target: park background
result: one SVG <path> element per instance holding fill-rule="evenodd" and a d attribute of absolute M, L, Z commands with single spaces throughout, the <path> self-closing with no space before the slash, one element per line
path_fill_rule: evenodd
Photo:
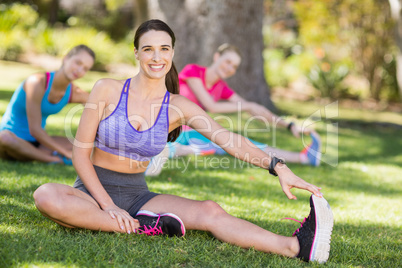
<path fill-rule="evenodd" d="M 209 64 L 213 53 L 220 43 L 229 42 L 241 48 L 243 60 L 237 75 L 227 81 L 240 95 L 269 107 L 286 118 L 301 123 L 310 122 L 323 137 L 324 161 L 318 169 L 299 165 L 289 165 L 295 173 L 321 187 L 334 212 L 335 222 L 330 259 L 326 265 L 332 267 L 401 267 L 401 220 L 402 122 L 401 93 L 398 76 L 402 29 L 400 1 L 348 0 L 340 1 L 218 0 L 90 0 L 49 0 L 7 1 L 0 2 L 0 116 L 3 114 L 14 90 L 31 73 L 59 68 L 62 56 L 73 46 L 82 43 L 89 45 L 98 54 L 94 71 L 76 83 L 89 91 L 96 80 L 105 77 L 123 78 L 134 75 L 137 69 L 132 44 L 135 28 L 147 18 L 161 18 L 171 26 L 177 36 L 175 62 L 179 70 L 187 63 Z M 66 229 L 54 224 L 40 215 L 33 204 L 32 193 L 40 185 L 47 182 L 73 183 L 76 176 L 73 167 L 53 166 L 36 163 L 15 163 L 0 160 L 0 266 L 86 267 L 101 266 L 123 267 L 146 266 L 173 267 L 296 267 L 307 265 L 299 261 L 239 248 L 219 242 L 204 232 L 189 231 L 185 239 L 149 238 Z M 276 180 L 264 171 L 247 166 L 242 167 L 232 158 L 228 168 L 214 169 L 215 157 L 188 157 L 188 171 L 183 174 L 183 163 L 176 159 L 157 178 L 148 178 L 150 189 L 157 192 L 182 195 L 189 198 L 215 200 L 230 213 L 280 234 L 289 235 L 298 227 L 296 223 L 280 221 L 284 216 L 302 219 L 308 214 L 308 193 L 294 189 L 299 201 L 288 201 Z M 252 138 L 287 150 L 301 150 L 300 142 L 284 130 L 253 134 Z M 65 117 L 74 106 L 69 105 L 62 113 L 49 118 L 48 131 L 54 135 L 65 135 Z M 245 113 L 234 130 L 240 133 L 248 117 Z M 80 120 L 77 114 L 72 123 L 73 130 Z M 257 122 L 252 122 L 255 129 L 263 126 Z"/>

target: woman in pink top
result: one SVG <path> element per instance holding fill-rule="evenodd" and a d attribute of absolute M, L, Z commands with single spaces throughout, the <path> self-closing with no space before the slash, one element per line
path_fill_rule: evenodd
<path fill-rule="evenodd" d="M 274 114 L 265 107 L 257 103 L 248 101 L 237 94 L 230 88 L 224 80 L 234 75 L 241 62 L 240 52 L 237 47 L 227 44 L 222 44 L 214 55 L 212 64 L 208 67 L 192 64 L 185 66 L 179 75 L 180 94 L 197 104 L 206 111 L 213 113 L 222 113 L 247 112 L 252 116 L 265 122 L 272 124 L 273 128 L 278 127 L 287 128 L 295 137 L 299 138 L 301 133 L 310 134 L 312 143 L 300 152 L 293 152 L 271 147 L 265 144 L 249 139 L 255 146 L 269 154 L 279 157 L 291 163 L 309 164 L 316 167 L 320 164 L 321 148 L 320 136 L 315 131 L 305 128 L 303 130 L 292 122 L 287 122 L 280 117 Z M 183 132 L 175 143 L 169 143 L 166 149 L 162 154 L 153 159 L 153 162 L 147 171 L 147 175 L 154 176 L 160 174 L 164 162 L 170 157 L 198 154 L 204 155 L 209 154 L 225 154 L 224 150 L 191 128 L 183 128 Z"/>

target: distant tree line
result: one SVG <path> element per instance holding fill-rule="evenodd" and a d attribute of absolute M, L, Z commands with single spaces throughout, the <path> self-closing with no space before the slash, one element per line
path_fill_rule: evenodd
<path fill-rule="evenodd" d="M 273 109 L 270 97 L 270 89 L 265 79 L 264 62 L 262 54 L 264 50 L 273 46 L 284 51 L 287 58 L 295 54 L 295 48 L 316 53 L 317 59 L 316 67 L 308 66 L 315 73 L 310 74 L 310 82 L 331 97 L 340 97 L 343 89 L 339 85 L 344 77 L 351 73 L 364 77 L 368 83 L 370 97 L 378 100 L 382 99 L 398 101 L 402 93 L 402 79 L 398 79 L 402 74 L 401 64 L 402 60 L 402 39 L 401 0 L 378 1 L 374 0 L 329 0 L 325 1 L 307 0 L 247 0 L 84 0 L 23 0 L 19 1 L 3 0 L 1 4 L 26 3 L 34 7 L 41 18 L 45 19 L 51 27 L 91 26 L 99 31 L 106 32 L 114 41 L 126 40 L 139 23 L 149 18 L 161 18 L 171 25 L 178 37 L 177 47 L 180 51 L 175 60 L 179 68 L 190 62 L 208 64 L 216 47 L 223 42 L 233 43 L 239 47 L 243 54 L 243 61 L 239 73 L 228 82 L 243 96 Z M 263 25 L 278 24 L 278 20 L 282 23 L 282 27 L 293 32 L 296 38 L 292 46 L 263 42 Z"/>

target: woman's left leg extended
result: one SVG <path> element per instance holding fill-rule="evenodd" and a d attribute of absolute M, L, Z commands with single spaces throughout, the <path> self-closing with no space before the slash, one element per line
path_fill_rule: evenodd
<path fill-rule="evenodd" d="M 202 230 L 210 232 L 219 240 L 245 248 L 249 248 L 253 247 L 257 250 L 267 252 L 279 254 L 290 257 L 295 257 L 299 250 L 299 244 L 296 237 L 287 237 L 274 234 L 250 222 L 234 217 L 223 210 L 216 202 L 208 200 L 206 201 L 197 201 L 171 195 L 158 195 L 146 203 L 141 209 L 151 211 L 155 213 L 164 213 L 168 212 L 173 213 L 180 217 L 187 229 Z"/>

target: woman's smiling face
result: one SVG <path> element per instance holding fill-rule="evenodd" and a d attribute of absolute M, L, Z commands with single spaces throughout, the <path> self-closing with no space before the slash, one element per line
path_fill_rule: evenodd
<path fill-rule="evenodd" d="M 94 60 L 92 56 L 85 51 L 81 50 L 76 54 L 70 57 L 65 57 L 63 60 L 63 66 L 62 68 L 68 80 L 73 81 L 82 77 L 91 69 L 94 63 Z"/>
<path fill-rule="evenodd" d="M 145 33 L 140 37 L 139 42 L 139 48 L 135 50 L 135 55 L 140 64 L 140 72 L 143 72 L 147 77 L 155 79 L 159 79 L 164 77 L 169 71 L 172 65 L 172 61 L 174 54 L 174 50 L 172 46 L 172 40 L 169 34 L 163 31 L 158 31 L 152 30 Z"/>
<path fill-rule="evenodd" d="M 222 79 L 225 79 L 230 77 L 234 75 L 236 72 L 241 62 L 241 58 L 240 57 L 236 52 L 232 51 L 227 51 L 222 54 L 216 57 L 215 59 L 215 63 L 217 67 L 216 69 L 219 77 Z"/>

